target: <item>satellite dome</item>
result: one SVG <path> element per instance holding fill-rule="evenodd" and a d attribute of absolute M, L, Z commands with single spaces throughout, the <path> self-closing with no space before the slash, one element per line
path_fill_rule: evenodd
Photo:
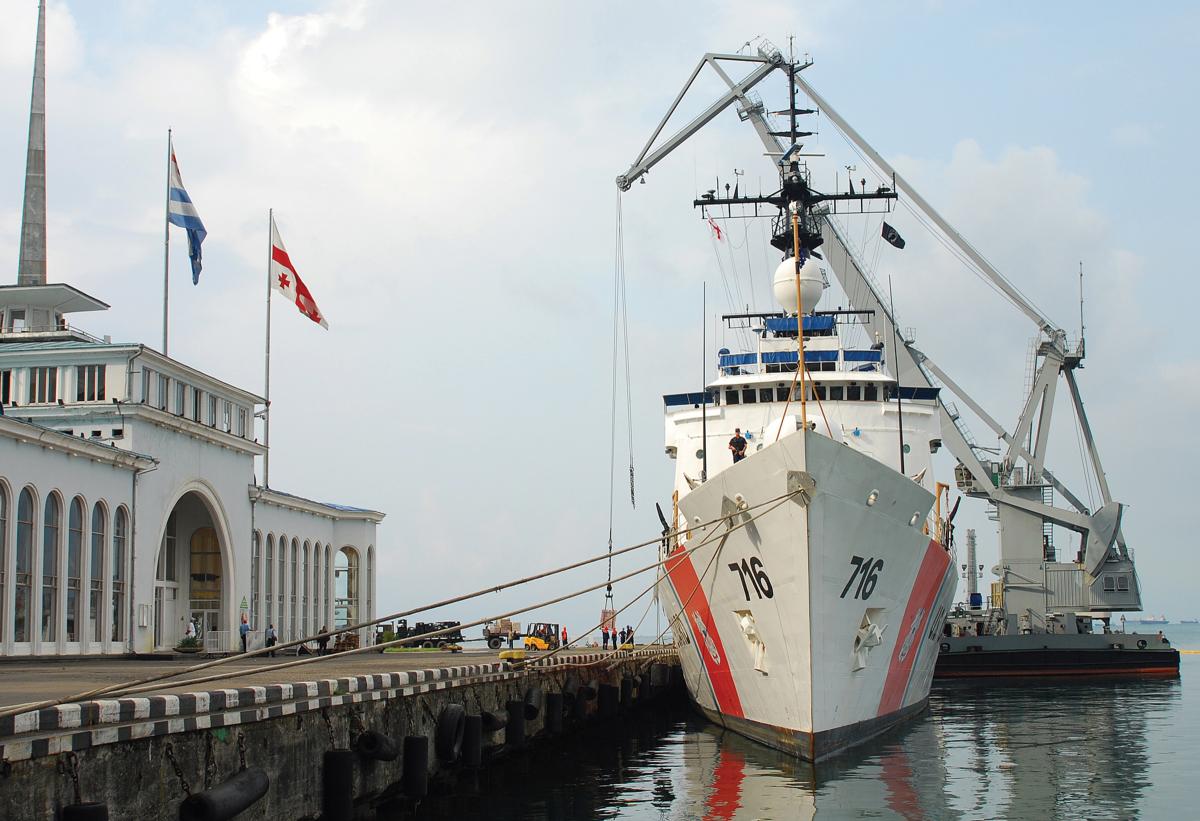
<path fill-rule="evenodd" d="M 789 256 L 780 263 L 775 272 L 773 282 L 773 293 L 778 304 L 788 313 L 794 313 L 797 307 L 795 279 L 795 262 L 793 257 Z M 825 287 L 825 281 L 815 257 L 809 257 L 800 270 L 801 295 L 803 311 L 807 314 L 815 310 Z"/>

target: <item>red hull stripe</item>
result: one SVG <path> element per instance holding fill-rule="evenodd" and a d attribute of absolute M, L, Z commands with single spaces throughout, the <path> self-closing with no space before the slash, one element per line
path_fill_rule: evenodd
<path fill-rule="evenodd" d="M 913 665 L 918 655 L 919 645 L 925 635 L 926 625 L 932 614 L 934 602 L 943 580 L 951 556 L 935 541 L 931 540 L 928 545 L 911 592 L 903 619 L 900 623 L 900 633 L 890 664 L 877 714 L 881 716 L 900 708 L 911 676 Z"/>
<path fill-rule="evenodd" d="M 681 619 L 686 621 L 713 689 L 719 712 L 738 717 L 744 717 L 739 695 L 729 665 L 729 659 L 717 630 L 704 589 L 701 585 L 688 553 L 669 560 L 665 566 L 672 585 L 681 604 L 686 603 Z"/>

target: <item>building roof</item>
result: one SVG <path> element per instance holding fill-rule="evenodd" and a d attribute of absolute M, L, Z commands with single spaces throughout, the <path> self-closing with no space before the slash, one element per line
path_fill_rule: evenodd
<path fill-rule="evenodd" d="M 380 523 L 387 514 L 375 510 L 318 501 L 270 488 L 253 485 L 250 488 L 251 497 L 278 506 L 287 507 L 337 519 L 356 519 L 365 520 Z"/>
<path fill-rule="evenodd" d="M 64 283 L 53 283 L 41 285 L 0 285 L 0 305 L 11 305 L 37 307 L 64 313 L 107 310 L 110 306 L 102 301 Z"/>

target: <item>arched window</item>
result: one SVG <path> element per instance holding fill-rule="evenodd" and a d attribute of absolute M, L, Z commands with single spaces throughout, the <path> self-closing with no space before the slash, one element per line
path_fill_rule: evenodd
<path fill-rule="evenodd" d="M 351 546 L 345 546 L 338 551 L 335 558 L 334 622 L 339 628 L 358 623 L 360 602 L 359 577 L 359 552 Z"/>
<path fill-rule="evenodd" d="M 364 615 L 366 619 L 374 618 L 375 567 L 374 558 L 374 550 L 373 545 L 368 547 L 367 553 L 366 580 L 366 589 L 365 593 L 366 603 L 366 610 Z"/>
<path fill-rule="evenodd" d="M 278 546 L 278 588 L 277 605 L 274 623 L 282 638 L 283 634 L 283 626 L 286 610 L 286 590 L 287 576 L 286 567 L 287 563 L 288 543 L 286 535 L 280 535 Z"/>
<path fill-rule="evenodd" d="M 96 502 L 93 508 L 91 520 L 91 536 L 88 615 L 91 626 L 89 633 L 91 640 L 97 642 L 102 641 L 102 605 L 103 583 L 105 569 L 104 548 L 106 537 L 107 513 L 102 503 Z"/>
<path fill-rule="evenodd" d="M 314 542 L 313 557 L 313 605 L 314 633 L 324 623 L 321 605 L 322 595 L 322 575 L 321 571 L 322 555 L 321 542 Z"/>
<path fill-rule="evenodd" d="M 253 531 L 252 536 L 251 581 L 251 589 L 249 621 L 252 628 L 256 627 L 260 603 L 260 592 L 259 588 L 261 552 L 261 535 L 260 531 Z"/>
<path fill-rule="evenodd" d="M 290 578 L 290 606 L 288 624 L 288 639 L 292 640 L 296 638 L 295 632 L 298 624 L 297 614 L 298 594 L 298 576 L 299 542 L 294 536 L 291 543 L 290 566 L 291 571 Z"/>
<path fill-rule="evenodd" d="M 300 573 L 303 579 L 303 588 L 300 606 L 301 617 L 300 636 L 306 638 L 309 634 L 309 606 L 311 587 L 310 543 L 305 541 L 302 548 Z"/>
<path fill-rule="evenodd" d="M 0 481 L 0 641 L 3 638 L 7 611 L 7 601 L 5 595 L 7 578 L 5 572 L 7 564 L 7 530 L 9 514 L 8 509 L 8 491 L 6 486 Z"/>
<path fill-rule="evenodd" d="M 326 544 L 324 555 L 324 575 L 322 581 L 323 592 L 322 599 L 323 612 L 322 617 L 326 624 L 332 627 L 333 622 L 331 611 L 330 593 L 334 572 L 332 564 L 332 558 L 331 545 Z"/>
<path fill-rule="evenodd" d="M 61 527 L 61 504 L 56 493 L 51 493 L 47 498 L 44 506 L 42 559 L 41 641 L 51 642 L 56 640 L 57 619 L 58 556 Z"/>
<path fill-rule="evenodd" d="M 118 508 L 114 520 L 112 550 L 112 641 L 124 641 L 126 633 L 125 606 L 125 565 L 129 526 L 127 509 L 123 506 Z"/>
<path fill-rule="evenodd" d="M 267 538 L 264 565 L 264 602 L 263 629 L 272 618 L 273 590 L 274 562 L 274 554 L 275 538 L 274 534 L 268 534 Z"/>
<path fill-rule="evenodd" d="M 14 619 L 14 642 L 30 642 L 32 627 L 30 622 L 32 605 L 32 588 L 34 516 L 35 504 L 32 490 L 26 486 L 19 496 L 16 514 Z"/>
<path fill-rule="evenodd" d="M 81 595 L 82 556 L 86 507 L 82 498 L 77 496 L 72 500 L 68 514 L 67 565 L 66 612 L 66 640 L 70 642 L 79 642 L 79 631 Z"/>

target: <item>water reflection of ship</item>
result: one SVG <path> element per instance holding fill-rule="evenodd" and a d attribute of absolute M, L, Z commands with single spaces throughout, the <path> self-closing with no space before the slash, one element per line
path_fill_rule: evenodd
<path fill-rule="evenodd" d="M 771 818 L 810 819 L 850 815 L 854 817 L 878 816 L 911 819 L 945 818 L 953 814 L 946 800 L 947 773 L 943 765 L 942 743 L 935 722 L 918 721 L 891 731 L 881 738 L 815 765 L 787 754 L 764 747 L 724 729 L 708 724 L 688 734 L 684 749 L 684 778 L 686 786 L 677 797 L 671 817 L 702 818 L 706 821 L 734 821 Z"/>
<path fill-rule="evenodd" d="M 1178 679 L 1115 680 L 1074 683 L 1069 700 L 1062 685 L 1051 683 L 1004 689 L 1002 700 L 987 683 L 954 681 L 934 688 L 930 705 L 946 735 L 943 750 L 947 766 L 972 780 L 967 789 L 949 791 L 969 798 L 971 805 L 957 807 L 968 817 L 1022 818 L 1088 817 L 1133 818 L 1140 814 L 1150 761 L 1146 735 L 1158 714 L 1174 710 L 1181 694 Z"/>

